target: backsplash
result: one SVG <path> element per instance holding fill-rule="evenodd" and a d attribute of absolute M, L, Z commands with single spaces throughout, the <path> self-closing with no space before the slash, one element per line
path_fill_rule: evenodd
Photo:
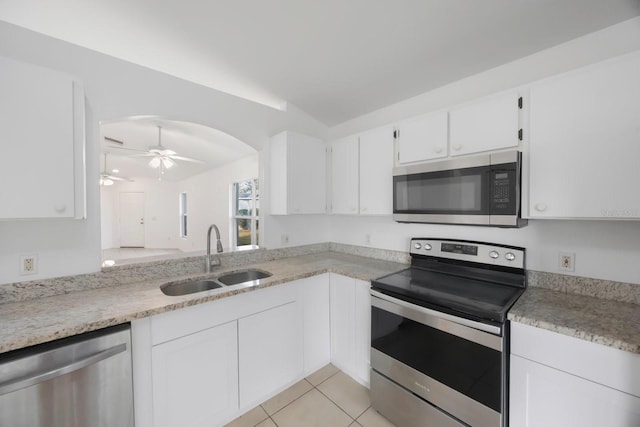
<path fill-rule="evenodd" d="M 101 272 L 30 281 L 12 283 L 0 285 L 0 303 L 6 303 L 46 297 L 86 290 L 116 286 L 148 280 L 160 279 L 164 278 L 173 279 L 189 275 L 204 274 L 204 255 L 125 264 L 118 266 L 104 267 Z M 264 262 L 282 258 L 329 251 L 329 243 L 315 244 L 270 250 L 260 249 L 246 251 L 219 253 L 222 268 L 232 268 L 248 264 Z"/>
<path fill-rule="evenodd" d="M 101 272 L 0 285 L 0 303 L 6 303 L 46 297 L 80 291 L 116 286 L 154 279 L 178 279 L 183 276 L 203 274 L 204 255 L 180 258 L 150 261 L 103 268 Z M 270 261 L 278 259 L 331 251 L 405 264 L 411 261 L 407 252 L 389 250 L 330 242 L 268 250 L 262 249 L 218 254 L 221 260 L 221 268 L 230 268 Z M 611 300 L 640 304 L 640 285 L 530 270 L 527 276 L 529 286 L 544 288 L 560 292 L 577 294 Z"/>
<path fill-rule="evenodd" d="M 570 293 L 610 300 L 638 304 L 640 304 L 640 285 L 635 284 L 598 279 L 565 275 L 539 271 L 529 270 L 527 275 L 528 285 L 534 287 L 538 287 L 560 292 L 565 293 Z"/>

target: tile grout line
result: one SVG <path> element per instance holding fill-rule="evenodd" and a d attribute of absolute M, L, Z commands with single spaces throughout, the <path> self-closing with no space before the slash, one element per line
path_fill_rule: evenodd
<path fill-rule="evenodd" d="M 296 398 L 281 408 L 276 411 L 272 414 L 269 414 L 262 404 L 259 404 L 262 408 L 267 414 L 269 418 L 272 418 L 272 415 L 274 415 L 278 413 L 301 398 L 305 395 L 312 391 L 315 387 L 305 378 L 302 379 L 307 382 L 312 388 Z"/>
<path fill-rule="evenodd" d="M 328 396 L 319 389 L 317 387 L 313 387 L 325 397 L 332 403 L 336 406 L 349 417 L 352 421 L 357 421 L 353 417 L 342 408 L 339 404 L 335 402 Z"/>

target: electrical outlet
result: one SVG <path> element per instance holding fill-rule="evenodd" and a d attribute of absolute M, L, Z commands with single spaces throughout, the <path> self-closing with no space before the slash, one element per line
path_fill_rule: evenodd
<path fill-rule="evenodd" d="M 564 252 L 560 252 L 558 260 L 559 264 L 558 267 L 559 271 L 566 271 L 573 272 L 575 269 L 575 253 Z"/>
<path fill-rule="evenodd" d="M 19 261 L 19 275 L 30 275 L 38 273 L 38 259 L 37 254 L 31 254 L 29 255 L 21 255 Z"/>
<path fill-rule="evenodd" d="M 281 239 L 281 244 L 284 245 L 288 244 L 289 242 L 289 238 L 288 234 L 282 234 Z"/>

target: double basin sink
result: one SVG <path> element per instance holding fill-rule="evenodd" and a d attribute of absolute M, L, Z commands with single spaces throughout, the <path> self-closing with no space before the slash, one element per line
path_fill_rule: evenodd
<path fill-rule="evenodd" d="M 273 274 L 266 271 L 254 269 L 245 270 L 227 273 L 212 279 L 204 279 L 173 283 L 168 283 L 160 286 L 161 291 L 166 295 L 171 296 L 180 296 L 210 290 L 242 283 L 250 282 L 269 277 Z"/>

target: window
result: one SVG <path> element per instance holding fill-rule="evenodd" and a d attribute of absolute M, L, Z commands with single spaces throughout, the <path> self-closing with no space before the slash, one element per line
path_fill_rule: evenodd
<path fill-rule="evenodd" d="M 257 246 L 259 242 L 259 184 L 258 179 L 254 178 L 232 184 L 232 226 L 234 243 L 236 247 L 245 246 Z"/>
<path fill-rule="evenodd" d="M 180 238 L 187 238 L 187 192 L 182 192 L 184 193 L 180 193 L 179 203 L 180 205 Z"/>

